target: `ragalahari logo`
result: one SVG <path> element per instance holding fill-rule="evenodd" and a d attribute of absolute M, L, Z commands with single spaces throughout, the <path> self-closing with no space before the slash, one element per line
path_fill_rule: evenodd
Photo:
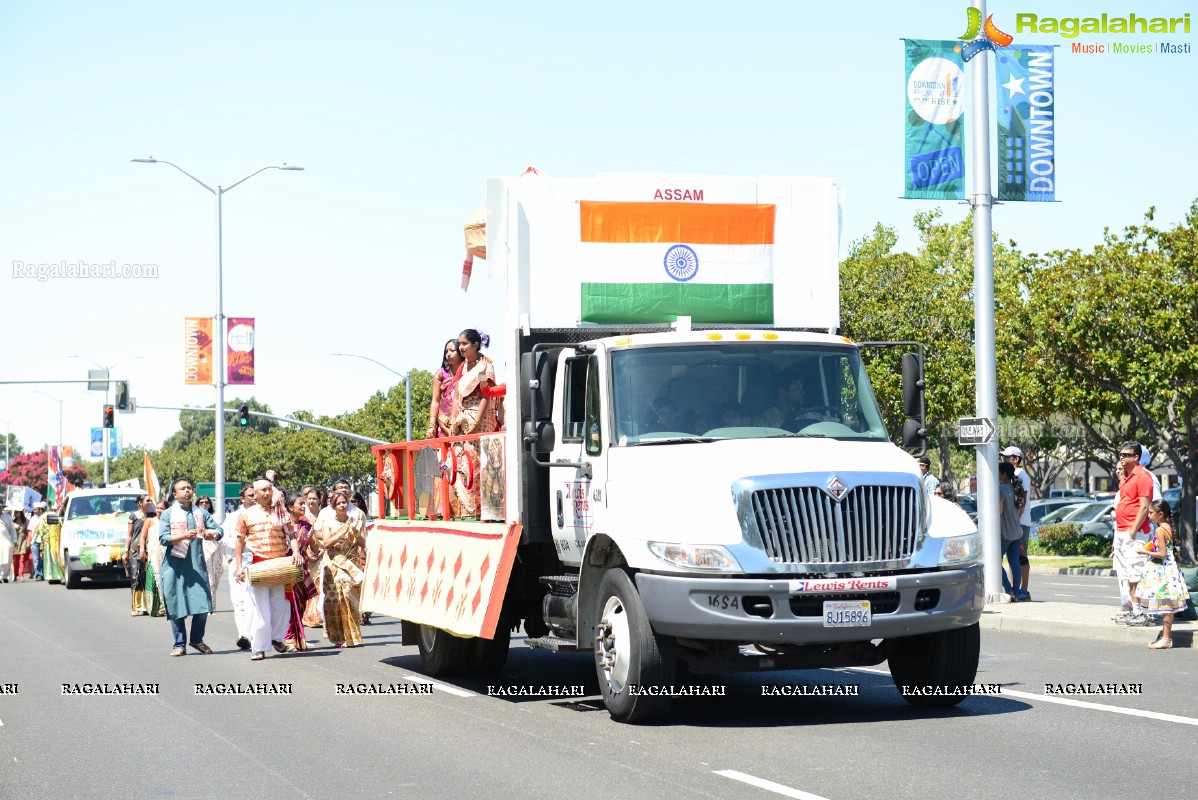
<path fill-rule="evenodd" d="M 963 62 L 967 62 L 979 53 L 985 50 L 994 51 L 995 45 L 999 47 L 1008 47 L 1013 41 L 1013 37 L 997 28 L 993 22 L 993 14 L 987 17 L 983 25 L 981 11 L 975 7 L 967 7 L 967 28 L 964 34 L 956 38 L 966 42 L 960 50 Z"/>

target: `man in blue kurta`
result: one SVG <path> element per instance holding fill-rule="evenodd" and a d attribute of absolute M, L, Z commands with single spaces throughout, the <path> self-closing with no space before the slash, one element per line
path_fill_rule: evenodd
<path fill-rule="evenodd" d="M 206 510 L 193 504 L 194 488 L 189 480 L 181 477 L 171 486 L 175 502 L 163 513 L 159 526 L 159 539 L 166 552 L 161 566 L 160 582 L 167 614 L 174 633 L 174 646 L 170 656 L 182 656 L 186 653 L 185 642 L 189 644 L 202 655 L 214 652 L 203 641 L 207 614 L 213 610 L 203 548 L 203 540 L 218 540 L 222 538 L 223 531 Z M 189 615 L 193 618 L 190 642 L 187 638 L 186 619 Z"/>

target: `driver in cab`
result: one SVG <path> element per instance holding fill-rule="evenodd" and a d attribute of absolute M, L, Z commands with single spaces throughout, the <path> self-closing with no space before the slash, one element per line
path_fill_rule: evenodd
<path fill-rule="evenodd" d="M 806 399 L 806 393 L 803 379 L 796 374 L 791 374 L 784 377 L 777 390 L 775 400 L 772 406 L 759 413 L 754 420 L 755 425 L 765 427 L 788 429 L 803 427 L 808 424 L 827 419 L 821 412 L 824 407 L 809 404 Z"/>

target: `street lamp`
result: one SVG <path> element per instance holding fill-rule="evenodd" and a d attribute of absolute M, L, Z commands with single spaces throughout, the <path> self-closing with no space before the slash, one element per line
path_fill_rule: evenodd
<path fill-rule="evenodd" d="M 336 353 L 332 353 L 331 356 L 346 357 L 353 357 L 369 361 L 384 368 L 403 379 L 405 384 L 406 422 L 406 440 L 411 442 L 412 438 L 411 381 L 410 373 L 405 375 L 382 363 L 370 357 L 354 354 Z"/>
<path fill-rule="evenodd" d="M 41 390 L 32 390 L 30 393 L 41 394 L 59 403 L 59 439 L 58 446 L 60 457 L 62 457 L 63 449 L 63 414 L 62 407 L 65 399 L 61 399 Z"/>
<path fill-rule="evenodd" d="M 71 355 L 66 358 L 86 360 L 105 372 L 105 406 L 108 405 L 111 371 L 117 367 L 134 360 L 144 359 L 144 356 L 134 356 L 110 366 L 102 365 L 88 357 L 80 355 Z M 103 450 L 104 480 L 105 486 L 109 481 L 110 434 L 108 428 L 104 426 L 102 446 Z"/>
<path fill-rule="evenodd" d="M 175 168 L 214 195 L 216 202 L 216 277 L 215 354 L 215 386 L 216 392 L 215 415 L 215 506 L 219 519 L 223 519 L 225 502 L 224 427 L 225 349 L 224 336 L 222 236 L 222 195 L 265 170 L 303 171 L 303 167 L 284 164 L 264 166 L 227 186 L 210 186 L 172 162 L 150 158 L 131 158 L 134 163 L 166 164 Z"/>

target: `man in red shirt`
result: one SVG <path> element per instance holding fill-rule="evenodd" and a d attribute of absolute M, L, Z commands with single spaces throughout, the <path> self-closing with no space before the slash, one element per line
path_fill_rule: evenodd
<path fill-rule="evenodd" d="M 1122 612 L 1114 619 L 1119 623 L 1144 627 L 1152 623 L 1146 615 L 1135 613 L 1132 598 L 1148 557 L 1136 552 L 1137 535 L 1143 543 L 1149 531 L 1147 515 L 1153 492 L 1152 478 L 1139 462 L 1142 451 L 1141 445 L 1133 440 L 1121 444 L 1118 451 L 1119 464 L 1123 475 L 1120 481 L 1115 513 L 1115 529 L 1113 543 L 1113 564 L 1118 576 L 1121 596 Z"/>

